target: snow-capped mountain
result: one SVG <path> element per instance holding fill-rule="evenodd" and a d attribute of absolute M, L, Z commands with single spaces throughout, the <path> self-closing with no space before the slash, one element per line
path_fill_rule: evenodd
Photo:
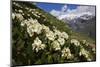
<path fill-rule="evenodd" d="M 70 20 L 68 21 L 79 18 L 86 20 L 87 20 L 93 17 L 94 15 L 88 12 L 84 12 L 84 13 L 75 14 L 71 13 L 65 14 L 67 15 L 62 15 L 58 16 L 58 19 L 62 20 L 65 19 Z"/>
<path fill-rule="evenodd" d="M 95 31 L 96 21 L 96 17 L 93 15 L 89 13 L 84 13 L 79 15 L 71 14 L 63 15 L 57 18 L 63 21 L 69 25 L 73 30 L 81 33 L 84 33 L 93 38 L 95 38 L 95 34 L 96 30 Z"/>

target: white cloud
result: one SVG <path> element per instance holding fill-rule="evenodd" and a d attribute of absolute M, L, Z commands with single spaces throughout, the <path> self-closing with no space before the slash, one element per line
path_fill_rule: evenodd
<path fill-rule="evenodd" d="M 56 17 L 60 16 L 60 14 L 61 12 L 54 9 L 50 11 L 50 15 L 51 14 Z"/>
<path fill-rule="evenodd" d="M 95 15 L 95 7 L 93 6 L 78 6 L 77 8 L 73 10 L 69 10 L 68 12 L 71 13 L 78 14 L 81 13 L 79 14 L 86 12 L 84 13 L 88 12 L 86 13 L 92 13 L 90 14 Z"/>
<path fill-rule="evenodd" d="M 54 17 L 55 15 L 58 19 L 62 19 L 68 17 L 66 18 L 75 19 L 73 18 L 78 17 L 84 14 L 92 15 L 95 16 L 95 7 L 93 6 L 77 6 L 77 8 L 75 9 L 71 9 L 73 10 L 68 9 L 67 5 L 65 5 L 60 9 L 62 10 L 57 11 L 59 10 L 51 10 L 50 14 L 51 13 Z"/>

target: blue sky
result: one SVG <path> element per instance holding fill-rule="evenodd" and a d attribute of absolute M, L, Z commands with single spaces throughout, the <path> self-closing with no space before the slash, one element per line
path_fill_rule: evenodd
<path fill-rule="evenodd" d="M 62 10 L 61 9 L 65 4 L 52 3 L 48 3 L 38 2 L 37 5 L 38 7 L 46 11 L 47 12 L 49 12 L 54 9 L 60 11 L 58 10 Z M 77 8 L 78 5 L 70 4 L 66 4 L 68 9 L 72 10 Z"/>
<path fill-rule="evenodd" d="M 36 6 L 37 4 L 37 8 L 38 7 L 49 13 L 54 16 L 60 19 L 66 17 L 66 16 L 70 17 L 74 16 L 78 16 L 78 17 L 84 14 L 92 15 L 95 16 L 95 6 L 90 6 L 84 5 L 83 7 L 83 5 L 69 4 L 65 4 L 53 3 L 49 3 L 37 2 Z"/>

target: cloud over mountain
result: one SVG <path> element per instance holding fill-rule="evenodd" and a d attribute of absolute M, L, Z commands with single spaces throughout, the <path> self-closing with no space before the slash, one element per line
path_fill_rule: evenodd
<path fill-rule="evenodd" d="M 65 5 L 60 9 L 62 10 L 58 10 L 54 9 L 49 12 L 54 16 L 55 16 L 59 19 L 62 19 L 67 17 L 68 18 L 73 19 L 77 17 L 79 17 L 85 14 L 90 15 L 96 16 L 95 15 L 95 6 L 80 6 L 80 5 L 75 8 L 77 9 L 69 9 L 67 5 Z"/>

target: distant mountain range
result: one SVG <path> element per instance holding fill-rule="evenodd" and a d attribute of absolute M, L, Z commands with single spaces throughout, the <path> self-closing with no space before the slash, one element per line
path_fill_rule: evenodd
<path fill-rule="evenodd" d="M 58 18 L 58 19 L 63 21 L 69 25 L 72 29 L 72 30 L 85 34 L 94 39 L 95 39 L 96 33 L 95 35 L 96 31 L 96 16 L 93 15 L 87 12 L 85 13 L 83 13 L 79 15 L 72 14 L 62 15 L 56 18 Z"/>

